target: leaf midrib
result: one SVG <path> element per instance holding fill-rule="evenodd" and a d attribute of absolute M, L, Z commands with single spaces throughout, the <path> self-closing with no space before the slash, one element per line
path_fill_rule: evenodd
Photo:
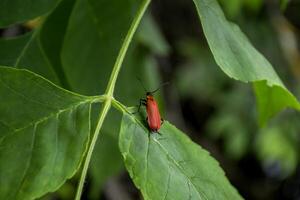
<path fill-rule="evenodd" d="M 18 195 L 19 195 L 22 188 L 24 184 L 25 179 L 26 181 L 27 173 L 31 165 L 35 143 L 36 129 L 38 124 L 35 124 L 34 127 L 33 131 L 31 144 L 30 151 L 30 156 L 27 161 L 26 164 L 22 177 L 20 180 L 20 182 L 17 190 L 16 191 L 15 198 L 16 200 Z"/>
<path fill-rule="evenodd" d="M 182 173 L 191 184 L 195 190 L 196 190 L 198 195 L 199 195 L 200 199 L 204 198 L 204 199 L 208 200 L 208 199 L 204 193 L 202 192 L 202 194 L 201 193 L 200 191 L 198 191 L 196 187 L 188 175 L 185 174 L 180 165 L 168 152 L 159 141 L 155 138 L 153 138 L 153 141 L 159 145 L 159 146 L 167 156 L 168 157 L 173 161 L 175 165 Z M 131 119 L 138 123 L 145 131 L 146 128 L 140 120 L 135 117 L 133 117 L 129 115 Z M 148 142 L 148 147 L 149 149 L 149 145 L 151 138 L 151 136 Z M 133 139 L 129 140 L 132 141 L 132 140 Z M 200 195 L 203 195 L 203 198 L 202 196 Z M 146 159 L 147 161 L 147 158 Z M 148 164 L 148 161 L 147 162 Z"/>
<path fill-rule="evenodd" d="M 86 100 L 76 104 L 70 104 L 72 105 L 65 108 L 66 109 L 61 109 L 56 112 L 53 112 L 48 115 L 47 116 L 34 121 L 20 128 L 14 129 L 8 134 L 1 138 L 0 143 L 1 144 L 4 140 L 7 137 L 17 133 L 27 128 L 32 126 L 36 126 L 45 121 L 49 120 L 51 118 L 57 116 L 55 115 L 60 115 L 62 113 L 70 110 L 74 110 L 77 107 L 84 104 L 89 103 L 93 103 L 94 99 L 89 99 L 87 100 Z"/>
<path fill-rule="evenodd" d="M 64 112 L 75 109 L 75 107 L 77 107 L 84 104 L 88 103 L 92 103 L 93 100 L 89 99 L 84 101 L 83 101 L 79 103 L 73 104 L 70 105 L 72 106 L 69 106 L 64 109 L 60 109 L 56 112 L 53 112 L 48 115 L 45 117 L 39 119 L 32 122 L 27 125 L 20 128 L 14 129 L 13 133 L 14 132 L 17 132 L 33 125 L 42 123 L 42 122 L 46 121 L 51 118 L 57 115 L 59 115 Z"/>
<path fill-rule="evenodd" d="M 177 162 L 175 158 L 174 158 L 170 155 L 165 147 L 155 138 L 153 138 L 153 141 L 158 144 L 158 145 L 163 151 L 166 155 L 168 157 L 172 160 L 175 165 L 182 173 L 191 184 L 197 193 L 200 198 L 201 199 L 205 198 L 204 199 L 208 200 L 208 199 L 205 194 L 205 193 L 198 191 L 197 187 L 195 186 L 193 182 L 190 178 L 183 170 L 179 163 Z M 201 196 L 202 194 L 203 196 L 203 197 Z"/>
<path fill-rule="evenodd" d="M 52 64 L 49 60 L 49 59 L 44 50 L 41 44 L 40 38 L 39 35 L 43 26 L 43 24 L 41 24 L 40 27 L 37 28 L 31 36 L 30 38 L 22 50 L 16 61 L 14 65 L 15 68 L 20 68 L 19 64 L 27 51 L 29 47 L 35 38 L 36 40 L 38 49 L 40 52 L 42 56 L 42 58 L 48 67 L 47 68 L 51 71 L 54 76 L 55 82 L 56 80 L 58 84 L 61 85 L 61 81 L 58 76 L 57 73 L 54 68 Z"/>
<path fill-rule="evenodd" d="M 18 57 L 15 62 L 14 65 L 15 68 L 18 68 L 19 63 L 21 59 L 25 54 L 26 50 L 30 47 L 29 46 L 33 40 L 35 36 L 36 34 L 37 36 L 38 30 L 34 30 L 33 32 L 35 33 L 31 34 L 31 35 L 25 46 L 24 46 L 22 50 L 18 56 Z"/>

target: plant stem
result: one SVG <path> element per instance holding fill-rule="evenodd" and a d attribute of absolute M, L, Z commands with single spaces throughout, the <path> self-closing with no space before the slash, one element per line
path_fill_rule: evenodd
<path fill-rule="evenodd" d="M 102 108 L 94 134 L 90 144 L 88 150 L 81 174 L 76 194 L 75 200 L 80 200 L 82 194 L 84 183 L 87 173 L 89 165 L 95 145 L 100 132 L 102 126 L 108 112 L 111 106 L 113 97 L 114 90 L 117 78 L 123 62 L 130 43 L 137 28 L 151 0 L 144 0 L 141 5 L 139 9 L 137 14 L 134 19 L 124 41 L 120 50 L 114 66 L 111 74 L 105 94 L 104 104 Z"/>
<path fill-rule="evenodd" d="M 126 112 L 129 113 L 129 111 L 125 105 L 124 105 L 120 102 L 115 99 L 112 99 L 112 106 L 116 108 L 118 110 L 122 112 Z"/>
<path fill-rule="evenodd" d="M 100 113 L 99 119 L 96 127 L 95 132 L 91 141 L 86 157 L 82 171 L 78 187 L 76 194 L 76 200 L 80 200 L 83 188 L 89 165 L 92 155 L 99 133 L 105 118 L 110 108 L 111 102 L 111 100 L 106 100 Z"/>
<path fill-rule="evenodd" d="M 144 0 L 142 3 L 140 8 L 137 14 L 133 20 L 132 24 L 128 32 L 121 48 L 119 54 L 117 58 L 111 75 L 106 92 L 107 95 L 113 96 L 114 89 L 117 78 L 127 51 L 130 43 L 137 28 L 141 20 L 141 19 L 145 12 L 150 2 L 150 0 Z"/>

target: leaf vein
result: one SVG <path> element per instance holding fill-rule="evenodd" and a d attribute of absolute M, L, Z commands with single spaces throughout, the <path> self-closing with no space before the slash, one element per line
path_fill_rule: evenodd
<path fill-rule="evenodd" d="M 159 146 L 168 157 L 173 161 L 175 165 L 182 173 L 191 184 L 197 193 L 201 200 L 202 198 L 201 194 L 202 196 L 203 194 L 203 198 L 207 200 L 208 200 L 208 199 L 204 193 L 199 189 L 198 191 L 197 187 L 194 184 L 190 178 L 184 171 L 181 167 L 179 163 L 177 163 L 177 162 L 168 152 L 158 140 L 154 138 L 154 140 Z"/>
<path fill-rule="evenodd" d="M 146 152 L 145 167 L 145 191 L 147 194 L 147 189 L 148 173 L 148 167 L 149 151 L 149 147 L 151 143 L 151 136 L 148 137 L 147 148 Z"/>
<path fill-rule="evenodd" d="M 0 82 L 3 83 L 3 86 L 10 90 L 17 95 L 24 98 L 25 99 L 36 104 L 38 104 L 48 107 L 52 109 L 53 109 L 55 108 L 47 104 L 34 100 L 31 99 L 26 96 L 22 93 L 9 86 L 1 77 L 0 75 Z"/>
<path fill-rule="evenodd" d="M 167 188 L 165 194 L 163 198 L 163 200 L 166 200 L 169 190 L 170 184 L 171 173 L 170 170 L 170 166 L 168 163 L 168 175 L 167 184 Z"/>
<path fill-rule="evenodd" d="M 32 140 L 31 144 L 30 155 L 25 168 L 24 171 L 24 172 L 19 185 L 17 191 L 16 189 L 15 199 L 17 199 L 16 197 L 19 195 L 22 189 L 23 186 L 24 188 L 24 184 L 26 180 L 28 170 L 29 170 L 32 160 L 33 151 L 35 144 L 36 139 L 35 141 L 35 139 L 37 126 L 36 124 L 33 128 Z"/>

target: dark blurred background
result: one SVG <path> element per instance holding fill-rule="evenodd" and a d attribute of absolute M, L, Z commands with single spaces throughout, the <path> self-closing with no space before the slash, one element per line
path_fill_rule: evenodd
<path fill-rule="evenodd" d="M 227 77 L 216 64 L 209 49 L 192 1 L 182 0 L 153 0 L 150 9 L 136 37 L 138 41 L 138 53 L 151 50 L 152 62 L 157 63 L 157 70 L 154 76 L 159 78 L 159 82 L 170 82 L 162 91 L 159 99 L 164 118 L 174 123 L 179 128 L 185 131 L 196 142 L 208 150 L 220 163 L 231 182 L 245 199 L 254 200 L 300 200 L 300 167 L 299 163 L 300 137 L 300 114 L 292 110 L 286 110 L 271 119 L 265 127 L 258 127 L 255 97 L 250 84 L 241 83 Z M 249 38 L 254 46 L 270 61 L 282 80 L 300 100 L 300 0 L 283 1 L 275 0 L 219 0 L 222 7 L 228 19 L 237 23 Z M 103 178 L 103 183 L 95 186 L 90 176 L 86 183 L 84 198 L 89 199 L 114 200 L 134 200 L 143 199 L 133 184 L 129 176 L 120 166 L 113 170 L 112 176 Z M 78 176 L 71 179 L 57 193 L 48 195 L 42 199 L 71 199 L 76 187 Z M 1 31 L 2 38 L 26 32 L 32 28 L 32 24 L 14 26 Z M 149 44 L 147 33 L 158 42 L 154 44 Z M 140 93 L 142 98 L 143 92 L 141 88 Z M 138 101 L 129 102 L 133 105 Z"/>
<path fill-rule="evenodd" d="M 231 79 L 224 74 L 216 64 L 209 49 L 201 28 L 192 2 L 184 0 L 167 0 L 163 1 L 153 1 L 152 13 L 166 40 L 171 49 L 169 54 L 158 58 L 161 73 L 164 81 L 170 80 L 171 84 L 164 91 L 167 118 L 189 134 L 192 139 L 210 151 L 213 156 L 218 160 L 232 183 L 245 199 L 269 200 L 273 199 L 300 200 L 300 169 L 299 165 L 300 123 L 300 114 L 292 110 L 287 110 L 272 118 L 265 127 L 259 127 L 257 121 L 257 115 L 255 97 L 252 90 L 251 85 L 238 82 Z M 270 61 L 280 77 L 291 91 L 299 98 L 300 88 L 300 1 L 227 0 L 219 0 L 221 5 L 228 19 L 238 24 L 258 50 Z"/>

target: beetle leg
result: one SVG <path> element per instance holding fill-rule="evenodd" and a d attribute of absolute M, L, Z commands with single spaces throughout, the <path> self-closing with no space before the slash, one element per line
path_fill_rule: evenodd
<path fill-rule="evenodd" d="M 145 99 L 140 99 L 138 107 L 138 110 L 135 112 L 131 114 L 135 114 L 139 112 L 140 111 L 140 107 L 143 105 L 146 106 L 146 104 L 147 100 Z"/>
<path fill-rule="evenodd" d="M 149 133 L 151 134 L 153 131 L 151 131 L 148 123 L 148 117 L 147 115 L 145 122 L 147 124 L 148 124 Z"/>
<path fill-rule="evenodd" d="M 138 111 L 137 112 L 141 111 L 140 110 L 140 108 L 143 104 L 145 107 L 147 100 L 145 99 L 140 99 L 139 106 L 138 107 Z"/>

